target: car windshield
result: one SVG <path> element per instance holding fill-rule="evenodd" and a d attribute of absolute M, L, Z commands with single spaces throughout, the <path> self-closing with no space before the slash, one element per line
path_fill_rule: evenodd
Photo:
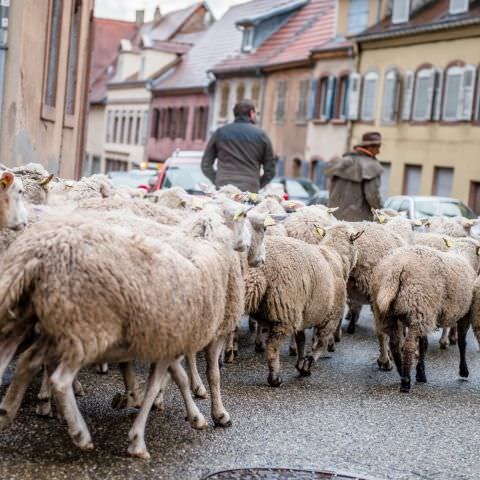
<path fill-rule="evenodd" d="M 476 216 L 467 206 L 460 202 L 431 200 L 431 201 L 420 200 L 415 202 L 416 213 L 419 218 L 427 216 L 440 216 L 453 217 L 460 216 L 471 219 L 477 218 Z"/>
<path fill-rule="evenodd" d="M 200 164 L 182 164 L 180 165 L 174 165 L 168 166 L 164 182 L 162 188 L 165 189 L 175 186 L 181 187 L 190 194 L 203 193 L 200 187 L 200 184 L 212 185 L 209 179 L 205 177 L 201 170 Z"/>
<path fill-rule="evenodd" d="M 158 174 L 153 170 L 133 170 L 125 172 L 123 171 L 115 172 L 111 172 L 108 174 L 113 184 L 117 186 L 127 186 L 133 188 L 137 188 L 141 185 L 148 185 L 151 178 L 155 179 Z"/>

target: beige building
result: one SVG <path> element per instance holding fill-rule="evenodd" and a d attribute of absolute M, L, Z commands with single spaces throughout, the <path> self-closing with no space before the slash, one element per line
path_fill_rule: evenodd
<path fill-rule="evenodd" d="M 480 3 L 460 0 L 440 0 L 436 2 L 410 2 L 403 0 L 394 0 L 392 15 L 360 35 L 356 38 L 360 54 L 358 79 L 361 84 L 361 94 L 357 93 L 358 116 L 353 128 L 352 145 L 368 130 L 379 130 L 385 139 L 380 157 L 384 161 L 391 194 L 412 194 L 452 196 L 461 199 L 480 213 L 480 164 L 477 160 L 480 149 L 480 81 L 479 71 L 480 55 Z"/>
<path fill-rule="evenodd" d="M 12 166 L 33 162 L 41 163 L 51 172 L 67 178 L 75 178 L 81 176 L 84 154 L 85 132 L 85 121 L 91 46 L 91 23 L 94 0 L 17 0 L 11 2 L 9 7 L 2 6 L 3 17 L 1 34 L 2 52 L 1 86 L 3 90 L 0 137 L 0 154 L 2 163 Z"/>

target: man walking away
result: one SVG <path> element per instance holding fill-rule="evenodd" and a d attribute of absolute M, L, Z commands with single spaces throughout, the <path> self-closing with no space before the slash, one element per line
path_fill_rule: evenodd
<path fill-rule="evenodd" d="M 202 159 L 201 168 L 206 177 L 210 179 L 217 188 L 231 184 L 243 191 L 257 192 L 261 188 L 271 181 L 275 174 L 275 158 L 270 140 L 265 132 L 254 125 L 256 121 L 256 112 L 254 104 L 248 100 L 242 100 L 234 106 L 234 122 L 219 128 L 212 135 Z M 217 160 L 217 169 L 213 169 L 215 160 Z M 263 175 L 259 176 L 261 167 L 263 165 Z"/>
<path fill-rule="evenodd" d="M 364 133 L 361 143 L 354 147 L 354 151 L 346 154 L 337 160 L 332 161 L 331 165 L 326 168 L 325 174 L 331 178 L 329 201 L 329 206 L 338 208 L 334 215 L 340 220 L 357 221 L 372 220 L 371 208 L 377 209 L 383 207 L 380 193 L 381 177 L 383 170 L 376 157 L 380 153 L 381 141 L 381 134 L 377 132 Z"/>

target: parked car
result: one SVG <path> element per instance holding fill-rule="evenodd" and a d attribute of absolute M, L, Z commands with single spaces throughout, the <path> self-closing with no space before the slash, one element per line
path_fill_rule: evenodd
<path fill-rule="evenodd" d="M 409 219 L 417 219 L 434 216 L 445 216 L 450 217 L 461 216 L 470 219 L 476 219 L 477 215 L 467 206 L 462 202 L 456 199 L 447 197 L 427 196 L 392 196 L 386 200 L 384 207 L 400 212 L 404 212 Z"/>
<path fill-rule="evenodd" d="M 304 178 L 288 177 L 283 176 L 281 177 L 276 177 L 272 180 L 272 184 L 280 184 L 283 186 L 283 190 L 285 194 L 285 199 L 301 201 L 308 205 L 320 204 L 327 205 L 328 203 L 328 190 L 322 190 L 315 184 L 308 179 Z"/>
<path fill-rule="evenodd" d="M 166 161 L 165 166 L 159 178 L 158 184 L 158 188 L 165 189 L 175 186 L 181 187 L 191 194 L 198 195 L 202 195 L 203 191 L 199 186 L 203 184 L 208 186 L 212 186 L 211 181 L 201 172 L 201 159 L 204 152 L 198 151 L 177 151 Z"/>
<path fill-rule="evenodd" d="M 148 191 L 150 191 L 153 185 L 157 184 L 160 173 L 157 169 L 133 169 L 128 171 L 113 171 L 108 173 L 108 175 L 114 185 L 121 186 L 127 186 L 133 188 L 142 188 Z"/>

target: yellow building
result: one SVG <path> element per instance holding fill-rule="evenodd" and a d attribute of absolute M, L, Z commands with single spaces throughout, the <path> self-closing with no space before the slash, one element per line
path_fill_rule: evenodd
<path fill-rule="evenodd" d="M 366 131 L 376 130 L 381 132 L 384 142 L 380 156 L 385 166 L 385 180 L 388 184 L 390 194 L 433 195 L 452 196 L 464 201 L 480 214 L 480 163 L 478 159 L 480 151 L 480 78 L 478 74 L 480 59 L 480 1 L 446 0 L 415 2 L 407 0 L 394 0 L 391 14 L 374 26 L 355 37 L 359 56 L 357 81 L 358 87 L 350 92 L 350 102 L 355 108 L 351 145 L 355 144 Z"/>

